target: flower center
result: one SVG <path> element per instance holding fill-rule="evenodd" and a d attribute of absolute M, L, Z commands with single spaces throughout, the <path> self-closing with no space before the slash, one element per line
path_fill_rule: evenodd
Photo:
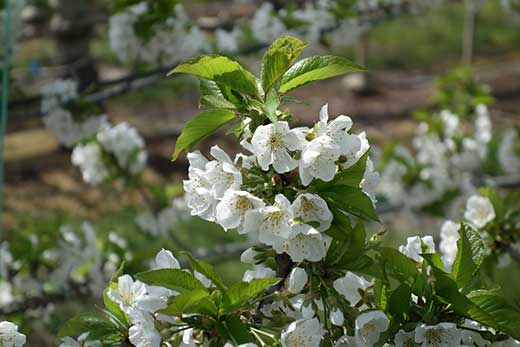
<path fill-rule="evenodd" d="M 278 132 L 275 132 L 270 136 L 269 141 L 269 146 L 273 149 L 278 149 L 283 148 L 283 141 L 282 134 Z"/>
<path fill-rule="evenodd" d="M 427 342 L 429 345 L 435 345 L 441 343 L 441 335 L 438 331 L 434 330 L 429 330 L 426 332 L 426 336 Z"/>
<path fill-rule="evenodd" d="M 250 200 L 248 198 L 244 197 L 239 197 L 236 202 L 236 207 L 237 209 L 243 211 L 252 208 L 252 204 Z"/>

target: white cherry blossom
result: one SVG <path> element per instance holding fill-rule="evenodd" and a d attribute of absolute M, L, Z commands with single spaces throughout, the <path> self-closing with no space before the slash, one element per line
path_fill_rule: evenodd
<path fill-rule="evenodd" d="M 102 156 L 102 151 L 100 147 L 97 143 L 87 143 L 89 144 L 75 146 L 72 153 L 72 163 L 80 168 L 83 180 L 87 183 L 94 185 L 102 183 L 109 175 L 109 171 L 104 162 Z"/>
<path fill-rule="evenodd" d="M 242 253 L 240 258 L 241 262 L 248 264 L 256 264 L 257 260 L 256 262 L 255 257 L 260 253 L 256 251 L 251 247 L 249 248 L 248 248 Z"/>
<path fill-rule="evenodd" d="M 459 230 L 461 225 L 450 220 L 446 220 L 441 227 L 440 237 L 441 239 L 439 246 L 440 251 L 442 254 L 443 262 L 445 266 L 445 270 L 449 272 L 450 271 L 457 254 L 458 249 L 457 242 L 460 237 Z"/>
<path fill-rule="evenodd" d="M 319 346 L 324 330 L 317 318 L 312 319 L 301 319 L 292 323 L 282 332 L 280 341 L 283 347 L 319 347 Z"/>
<path fill-rule="evenodd" d="M 331 138 L 327 136 L 320 136 L 307 143 L 301 154 L 301 159 L 299 165 L 299 173 L 303 185 L 309 185 L 313 178 L 318 178 L 327 182 L 331 181 L 335 176 L 337 169 L 336 161 L 338 160 L 341 154 L 341 147 Z"/>
<path fill-rule="evenodd" d="M 267 206 L 259 208 L 258 211 L 251 213 L 245 226 L 244 227 L 244 231 L 249 232 L 259 230 L 259 241 L 267 245 L 271 245 L 281 238 L 286 239 L 289 237 L 292 231 L 293 221 L 293 212 L 291 208 L 291 204 L 287 198 L 281 194 L 275 196 L 275 203 L 271 206 Z"/>
<path fill-rule="evenodd" d="M 473 225 L 478 228 L 482 228 L 492 221 L 496 217 L 495 212 L 493 206 L 488 198 L 482 196 L 476 195 L 472 195 L 467 201 L 466 206 L 466 210 L 464 214 L 464 218 Z"/>
<path fill-rule="evenodd" d="M 345 320 L 343 312 L 338 308 L 336 309 L 331 311 L 329 315 L 329 320 L 330 318 L 331 323 L 337 326 L 343 326 Z"/>
<path fill-rule="evenodd" d="M 180 264 L 176 258 L 173 255 L 171 251 L 165 249 L 161 249 L 157 254 L 155 258 L 155 269 L 180 269 Z"/>
<path fill-rule="evenodd" d="M 317 222 L 320 224 L 315 228 L 319 231 L 324 231 L 330 228 L 333 216 L 326 203 L 321 197 L 316 194 L 309 193 L 305 193 L 297 196 L 291 207 L 295 218 L 300 218 L 304 223 Z"/>
<path fill-rule="evenodd" d="M 148 313 L 138 310 L 131 313 L 130 318 L 133 324 L 129 330 L 129 339 L 132 344 L 137 347 L 160 347 L 162 338 L 159 332 L 155 329 L 153 317 Z"/>
<path fill-rule="evenodd" d="M 15 324 L 8 321 L 2 321 L 0 324 L 0 345 L 3 347 L 20 347 L 24 345 L 26 341 L 26 336 L 23 334 L 18 332 L 18 326 Z"/>
<path fill-rule="evenodd" d="M 417 236 L 407 237 L 407 245 L 402 245 L 399 247 L 399 251 L 417 262 L 422 262 L 423 258 L 419 255 L 422 253 L 431 253 L 435 252 L 435 245 L 432 236 L 427 235 L 423 237 Z"/>
<path fill-rule="evenodd" d="M 211 183 L 215 198 L 221 199 L 227 190 L 239 190 L 242 183 L 242 176 L 239 169 L 235 165 L 229 156 L 218 146 L 213 146 L 210 151 L 211 155 L 217 160 L 206 163 L 205 168 L 207 176 Z"/>
<path fill-rule="evenodd" d="M 349 271 L 345 275 L 345 276 L 337 279 L 333 282 L 333 286 L 336 291 L 347 299 L 352 306 L 356 306 L 362 298 L 359 291 L 364 291 L 373 285 L 373 281 L 367 281 L 362 277 L 355 274 Z"/>
<path fill-rule="evenodd" d="M 420 325 L 416 327 L 415 334 L 415 342 L 419 344 L 422 347 L 454 347 L 461 346 L 461 333 L 454 323 L 440 323 L 434 326 L 424 325 Z"/>
<path fill-rule="evenodd" d="M 389 321 L 387 317 L 384 312 L 380 311 L 368 311 L 360 314 L 356 319 L 355 325 L 356 329 L 355 335 L 358 343 L 364 346 L 372 346 L 379 340 L 380 334 L 384 332 L 388 329 Z"/>
<path fill-rule="evenodd" d="M 290 129 L 288 123 L 284 121 L 279 121 L 271 124 L 259 126 L 255 131 L 251 140 L 251 146 L 252 152 L 256 155 L 258 163 L 263 170 L 268 170 L 269 166 L 273 164 L 274 170 L 278 173 L 283 173 L 288 172 L 294 169 L 298 166 L 298 161 L 292 157 L 292 152 L 302 149 L 303 145 L 302 140 L 302 136 L 296 131 Z"/>
<path fill-rule="evenodd" d="M 325 257 L 330 239 L 311 226 L 306 224 L 303 224 L 294 226 L 291 235 L 288 239 L 279 239 L 273 245 L 273 249 L 280 254 L 286 252 L 294 262 L 301 262 L 304 260 L 315 262 L 319 261 Z"/>
<path fill-rule="evenodd" d="M 134 282 L 132 278 L 128 275 L 123 275 L 118 278 L 117 287 L 111 288 L 109 289 L 107 294 L 110 299 L 115 302 L 119 305 L 122 311 L 128 314 L 135 308 L 138 301 L 146 297 L 147 293 L 146 286 L 145 284 L 139 281 Z"/>
<path fill-rule="evenodd" d="M 287 278 L 286 283 L 287 290 L 292 293 L 296 294 L 300 293 L 308 282 L 308 275 L 304 268 L 294 267 Z"/>
<path fill-rule="evenodd" d="M 255 266 L 255 268 L 251 270 L 246 270 L 243 276 L 242 281 L 245 282 L 250 282 L 254 279 L 261 279 L 272 278 L 276 277 L 276 272 L 270 268 L 260 265 L 259 266 Z"/>
<path fill-rule="evenodd" d="M 409 332 L 405 332 L 405 331 L 401 329 L 396 334 L 394 338 L 394 341 L 395 347 L 414 347 L 418 346 L 415 342 L 415 331 L 413 330 Z"/>
<path fill-rule="evenodd" d="M 239 233 L 244 233 L 248 231 L 244 229 L 244 224 L 249 214 L 257 209 L 262 207 L 265 205 L 262 200 L 245 191 L 227 191 L 216 207 L 216 218 L 219 224 L 225 229 L 234 229 L 236 228 Z"/>
<path fill-rule="evenodd" d="M 188 173 L 189 180 L 184 180 L 183 183 L 186 199 L 186 203 L 191 212 L 191 215 L 198 216 L 206 220 L 211 221 L 215 221 L 215 210 L 218 202 L 213 193 L 213 186 L 206 173 L 205 169 L 208 161 L 198 151 L 187 154 L 190 165 Z"/>

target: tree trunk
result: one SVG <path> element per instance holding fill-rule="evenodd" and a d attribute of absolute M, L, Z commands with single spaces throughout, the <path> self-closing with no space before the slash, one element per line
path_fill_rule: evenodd
<path fill-rule="evenodd" d="M 57 49 L 59 56 L 59 63 L 67 67 L 61 77 L 71 78 L 78 81 L 80 91 L 97 82 L 98 78 L 94 60 L 90 54 L 90 43 L 94 30 L 94 6 L 92 0 L 55 0 L 52 2 L 55 12 L 51 24 L 51 28 L 54 35 Z"/>

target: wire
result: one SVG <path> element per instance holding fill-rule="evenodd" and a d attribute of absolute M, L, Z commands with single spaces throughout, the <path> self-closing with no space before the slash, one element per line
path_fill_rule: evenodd
<path fill-rule="evenodd" d="M 1 112 L 0 135 L 0 240 L 2 239 L 2 235 L 3 221 L 2 221 L 4 186 L 4 162 L 3 158 L 4 146 L 4 137 L 6 130 L 7 121 L 8 99 L 9 76 L 10 54 L 10 0 L 5 0 L 5 24 L 3 41 L 4 43 L 3 47 L 4 57 L 2 73 L 2 89 Z"/>

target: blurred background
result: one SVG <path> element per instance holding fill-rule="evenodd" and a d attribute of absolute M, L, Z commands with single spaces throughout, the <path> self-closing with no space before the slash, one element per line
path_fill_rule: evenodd
<path fill-rule="evenodd" d="M 328 102 L 330 115 L 347 114 L 353 119 L 356 133 L 365 131 L 375 149 L 398 142 L 409 148 L 418 124 L 418 114 L 438 110 L 443 86 L 454 80 L 483 87 L 483 103 L 488 105 L 494 131 L 504 131 L 520 125 L 520 2 L 493 0 L 291 1 L 179 1 L 163 0 L 154 2 L 126 0 L 13 0 L 9 5 L 10 31 L 5 36 L 6 6 L 2 9 L 3 58 L 9 50 L 12 63 L 2 71 L 7 75 L 8 117 L 3 150 L 4 165 L 0 276 L 0 320 L 5 316 L 21 324 L 31 346 L 56 346 L 55 334 L 65 319 L 98 302 L 106 279 L 125 261 L 127 273 L 144 270 L 162 247 L 174 250 L 186 248 L 215 262 L 226 281 L 239 280 L 247 267 L 236 260 L 249 241 L 206 221 L 190 217 L 182 198 L 182 179 L 187 178 L 187 162 L 183 154 L 175 163 L 171 159 L 176 139 L 185 122 L 198 112 L 200 89 L 195 78 L 178 75 L 166 78 L 166 73 L 180 61 L 202 53 L 218 53 L 230 56 L 258 74 L 261 56 L 270 42 L 285 33 L 310 41 L 304 55 L 331 54 L 342 56 L 366 67 L 367 73 L 330 79 L 300 89 L 292 95 L 306 103 L 289 106 L 300 124 L 313 126 L 322 105 Z M 112 124 L 127 123 L 143 137 L 148 159 L 137 184 L 117 180 L 91 185 L 71 159 L 72 147 L 57 136 L 45 99 L 56 93 L 58 80 L 71 80 L 79 101 L 66 109 L 72 113 L 104 115 Z M 394 214 L 385 214 L 389 243 L 401 244 L 408 234 L 437 233 L 442 219 L 429 215 L 405 219 L 411 213 L 394 208 Z M 220 132 L 197 147 L 205 154 L 215 142 L 231 153 L 238 152 L 233 139 Z M 149 3 L 147 8 L 138 8 L 141 3 Z"/>

